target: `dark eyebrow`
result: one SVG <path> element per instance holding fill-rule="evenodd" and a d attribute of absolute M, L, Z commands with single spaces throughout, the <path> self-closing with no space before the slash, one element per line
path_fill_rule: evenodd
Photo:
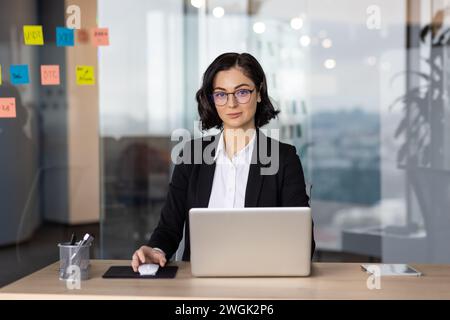
<path fill-rule="evenodd" d="M 243 83 L 235 87 L 235 89 L 237 89 L 241 87 L 246 86 L 251 87 L 249 84 Z M 219 87 L 217 87 L 213 89 L 213 91 L 215 90 L 219 90 L 226 91 L 226 89 Z"/>

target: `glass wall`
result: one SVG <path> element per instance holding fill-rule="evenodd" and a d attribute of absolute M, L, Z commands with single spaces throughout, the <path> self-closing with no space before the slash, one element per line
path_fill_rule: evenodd
<path fill-rule="evenodd" d="M 449 210 L 450 188 L 449 133 L 450 117 L 448 74 L 449 52 L 449 1 L 422 1 L 410 3 L 407 9 L 408 18 L 412 23 L 407 25 L 405 35 L 407 51 L 389 50 L 384 53 L 384 59 L 395 59 L 403 54 L 405 62 L 402 66 L 394 66 L 380 78 L 382 106 L 381 115 L 381 172 L 383 209 L 382 229 L 376 232 L 382 236 L 382 252 L 384 260 L 417 261 L 442 263 L 450 261 L 450 249 L 446 244 L 449 240 L 450 214 Z M 390 219 L 396 212 L 396 219 Z"/>
<path fill-rule="evenodd" d="M 295 145 L 304 166 L 308 189 L 311 194 L 317 249 L 316 259 L 364 259 L 371 260 L 449 262 L 450 258 L 444 244 L 448 238 L 445 232 L 450 219 L 447 211 L 450 193 L 448 163 L 449 136 L 447 74 L 448 13 L 445 1 L 344 1 L 227 1 L 223 0 L 195 1 L 135 1 L 125 5 L 120 1 L 100 0 L 99 19 L 102 24 L 110 26 L 113 37 L 113 49 L 100 55 L 100 75 L 101 138 L 103 143 L 103 253 L 109 257 L 127 257 L 134 248 L 146 241 L 157 223 L 172 168 L 169 158 L 172 132 L 179 127 L 198 132 L 195 96 L 205 69 L 216 56 L 227 51 L 250 52 L 259 60 L 266 72 L 271 99 L 281 112 L 278 120 L 272 122 L 268 127 L 280 129 L 280 139 Z M 429 27 L 433 20 L 439 19 L 439 31 Z"/>
<path fill-rule="evenodd" d="M 97 85 L 79 87 L 75 82 L 75 69 L 78 64 L 93 66 L 97 73 L 97 49 L 80 36 L 96 24 L 96 2 L 89 0 L 1 0 L 0 5 L 0 189 L 0 287 L 58 260 L 58 243 L 69 240 L 74 231 L 80 239 L 87 231 L 99 240 L 99 200 L 98 93 Z M 81 9 L 81 29 L 74 31 L 74 46 L 62 47 L 57 45 L 56 28 L 66 26 L 66 7 L 75 2 Z M 43 45 L 30 45 L 25 42 L 24 26 L 42 26 Z M 41 66 L 59 66 L 58 80 L 51 85 L 43 84 Z M 15 114 L 5 109 L 4 99 L 15 100 Z M 93 245 L 92 258 L 98 257 L 97 242 Z M 15 73 L 16 68 L 21 68 L 24 73 Z M 18 77 L 28 72 L 28 79 Z"/>

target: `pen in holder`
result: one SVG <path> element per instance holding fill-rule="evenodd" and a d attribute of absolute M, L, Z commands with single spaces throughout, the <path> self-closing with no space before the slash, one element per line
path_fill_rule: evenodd
<path fill-rule="evenodd" d="M 81 240 L 76 245 L 71 245 L 70 242 L 62 243 L 58 244 L 60 256 L 59 280 L 65 280 L 69 279 L 72 274 L 69 269 L 68 271 L 69 266 L 76 266 L 80 268 L 80 276 L 81 280 L 87 280 L 89 277 L 90 251 L 90 247 L 92 243 L 93 237 L 91 241 Z"/>

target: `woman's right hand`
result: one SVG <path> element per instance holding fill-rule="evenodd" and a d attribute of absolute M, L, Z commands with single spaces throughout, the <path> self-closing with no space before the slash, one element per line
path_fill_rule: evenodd
<path fill-rule="evenodd" d="M 134 271 L 134 272 L 138 272 L 138 267 L 142 264 L 149 264 L 147 263 L 159 264 L 163 268 L 167 261 L 165 255 L 165 254 L 148 246 L 142 246 L 133 253 L 131 265 Z"/>

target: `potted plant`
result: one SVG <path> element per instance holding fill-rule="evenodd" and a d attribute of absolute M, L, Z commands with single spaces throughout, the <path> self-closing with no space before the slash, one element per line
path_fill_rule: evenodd
<path fill-rule="evenodd" d="M 419 45 L 427 47 L 427 57 L 420 57 L 429 67 L 428 73 L 412 70 L 406 70 L 406 93 L 391 104 L 390 109 L 398 105 L 403 105 L 404 115 L 395 132 L 395 138 L 404 137 L 403 142 L 397 153 L 397 162 L 399 167 L 405 170 L 406 178 L 407 206 L 411 208 L 412 192 L 416 196 L 417 202 L 423 218 L 427 241 L 427 261 L 432 262 L 440 260 L 450 261 L 450 205 L 450 151 L 449 122 L 450 116 L 449 93 L 450 87 L 447 83 L 450 78 L 450 69 L 445 65 L 449 62 L 450 28 L 445 27 L 444 20 L 447 10 L 440 10 L 433 17 L 431 22 L 420 30 Z M 408 222 L 406 227 L 412 232 L 417 228 L 411 218 L 411 209 L 407 209 Z M 419 66 L 419 61 L 414 61 L 414 65 Z"/>

